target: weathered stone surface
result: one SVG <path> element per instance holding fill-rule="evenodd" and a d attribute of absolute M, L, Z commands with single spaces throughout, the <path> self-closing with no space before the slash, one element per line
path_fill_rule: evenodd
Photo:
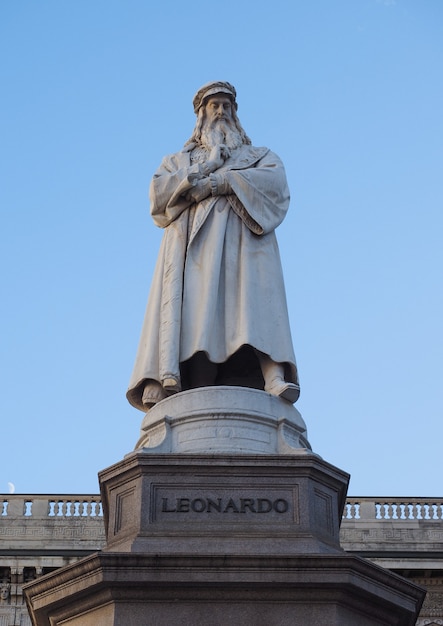
<path fill-rule="evenodd" d="M 62 495 L 2 494 L 0 498 L 0 568 L 5 580 L 10 581 L 9 597 L 0 601 L 0 622 L 13 623 L 14 618 L 23 626 L 31 625 L 22 595 L 22 586 L 26 580 L 35 579 L 45 573 L 78 561 L 81 557 L 105 547 L 105 532 L 99 497 L 95 495 L 79 494 Z M 439 498 L 384 498 L 355 496 L 347 498 L 340 533 L 341 546 L 349 553 L 367 558 L 386 569 L 392 569 L 428 591 L 426 599 L 416 625 L 443 624 L 443 606 L 441 600 L 443 595 L 442 554 L 443 499 Z M 79 527 L 79 516 L 83 522 Z"/>
<path fill-rule="evenodd" d="M 154 622 L 158 626 L 240 623 L 273 626 L 291 624 L 341 626 L 414 626 L 424 594 L 419 587 L 368 562 L 345 553 L 339 546 L 339 526 L 345 500 L 348 475 L 313 454 L 292 455 L 149 454 L 136 450 L 119 463 L 101 472 L 100 476 L 107 543 L 104 551 L 40 579 L 24 588 L 35 626 L 138 626 Z"/>
<path fill-rule="evenodd" d="M 74 626 L 141 626 L 145 624 L 172 626 L 176 624 L 203 625 L 249 624 L 268 626 L 302 625 L 355 626 L 413 626 L 423 594 L 420 588 L 361 559 L 347 555 L 309 555 L 285 557 L 205 557 L 155 556 L 114 553 L 107 552 L 91 556 L 72 566 L 35 582 L 27 590 L 31 614 L 35 623 L 42 626 L 67 624 Z"/>
<path fill-rule="evenodd" d="M 130 551 L 163 554 L 197 554 L 220 555 L 320 553 L 339 550 L 339 528 L 349 476 L 312 454 L 298 456 L 284 455 L 155 455 L 137 451 L 100 474 L 103 507 L 107 526 L 107 550 Z"/>
<path fill-rule="evenodd" d="M 305 423 L 301 415 L 291 403 L 263 391 L 249 388 L 232 386 L 213 386 L 186 391 L 165 399 L 152 408 L 146 415 L 142 423 L 140 437 L 136 448 L 145 448 L 145 452 L 164 453 L 206 453 L 299 454 L 310 451 Z"/>

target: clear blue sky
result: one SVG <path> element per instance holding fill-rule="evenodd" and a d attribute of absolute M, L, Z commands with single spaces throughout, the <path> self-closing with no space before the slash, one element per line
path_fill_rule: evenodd
<path fill-rule="evenodd" d="M 85 493 L 98 491 L 97 472 L 123 458 L 136 444 L 143 415 L 125 400 L 161 233 L 151 222 L 147 197 L 148 184 L 163 155 L 178 150 L 194 129 L 193 94 L 207 80 L 227 80 L 237 86 L 240 120 L 255 144 L 271 147 L 285 162 L 292 196 L 291 212 L 278 230 L 295 348 L 303 390 L 297 406 L 306 421 L 313 451 L 352 475 L 349 495 L 442 496 L 441 469 L 443 430 L 443 213 L 443 2 L 439 0 L 300 0 L 201 2 L 133 0 L 4 0 L 0 3 L 1 263 L 1 455 L 0 492 L 7 492 L 10 481 L 19 493 Z"/>

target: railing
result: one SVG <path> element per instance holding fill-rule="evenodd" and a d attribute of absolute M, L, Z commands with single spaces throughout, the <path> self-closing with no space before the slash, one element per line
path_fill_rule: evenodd
<path fill-rule="evenodd" d="M 0 521 L 5 518 L 20 517 L 37 519 L 58 518 L 103 518 L 103 513 L 100 496 L 94 495 L 0 495 Z"/>
<path fill-rule="evenodd" d="M 345 505 L 343 516 L 343 520 L 370 521 L 382 521 L 391 520 L 400 522 L 409 520 L 428 521 L 439 521 L 443 520 L 443 498 L 371 498 L 348 498 Z"/>

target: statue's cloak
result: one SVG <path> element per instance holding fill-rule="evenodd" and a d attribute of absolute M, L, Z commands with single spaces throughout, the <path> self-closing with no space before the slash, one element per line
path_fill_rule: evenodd
<path fill-rule="evenodd" d="M 233 193 L 226 196 L 210 197 L 197 204 L 185 199 L 185 195 L 195 182 L 199 169 L 198 164 L 191 164 L 190 151 L 186 150 L 165 158 L 152 181 L 150 190 L 151 214 L 156 225 L 165 229 L 151 288 L 136 361 L 127 396 L 132 405 L 143 410 L 141 399 L 144 385 L 150 380 L 161 382 L 167 378 L 174 378 L 181 384 L 181 364 L 198 352 L 205 352 L 211 362 L 220 364 L 225 362 L 244 346 L 250 346 L 269 356 L 276 362 L 285 364 L 286 380 L 298 383 L 294 352 L 292 344 L 279 251 L 274 231 L 284 218 L 289 205 L 289 193 L 283 164 L 277 156 L 266 148 L 241 146 L 215 174 L 224 173 Z"/>

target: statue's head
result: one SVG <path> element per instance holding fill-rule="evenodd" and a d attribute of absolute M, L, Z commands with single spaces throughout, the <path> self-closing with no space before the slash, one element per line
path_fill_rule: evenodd
<path fill-rule="evenodd" d="M 216 144 L 224 144 L 229 148 L 234 149 L 243 144 L 251 144 L 250 140 L 243 129 L 238 118 L 237 113 L 236 90 L 230 83 L 223 81 L 213 81 L 202 86 L 195 95 L 193 101 L 194 110 L 197 116 L 197 122 L 192 136 L 186 145 L 201 145 L 209 149 Z"/>
<path fill-rule="evenodd" d="M 6 600 L 9 598 L 10 590 L 10 584 L 8 583 L 2 583 L 0 587 L 0 599 L 2 600 Z"/>
<path fill-rule="evenodd" d="M 215 95 L 222 94 L 226 95 L 231 101 L 231 102 L 236 111 L 238 107 L 236 100 L 236 90 L 230 83 L 221 81 L 216 81 L 214 82 L 210 82 L 202 86 L 195 95 L 193 100 L 194 112 L 198 115 L 200 108 L 206 103 L 208 98 Z"/>

